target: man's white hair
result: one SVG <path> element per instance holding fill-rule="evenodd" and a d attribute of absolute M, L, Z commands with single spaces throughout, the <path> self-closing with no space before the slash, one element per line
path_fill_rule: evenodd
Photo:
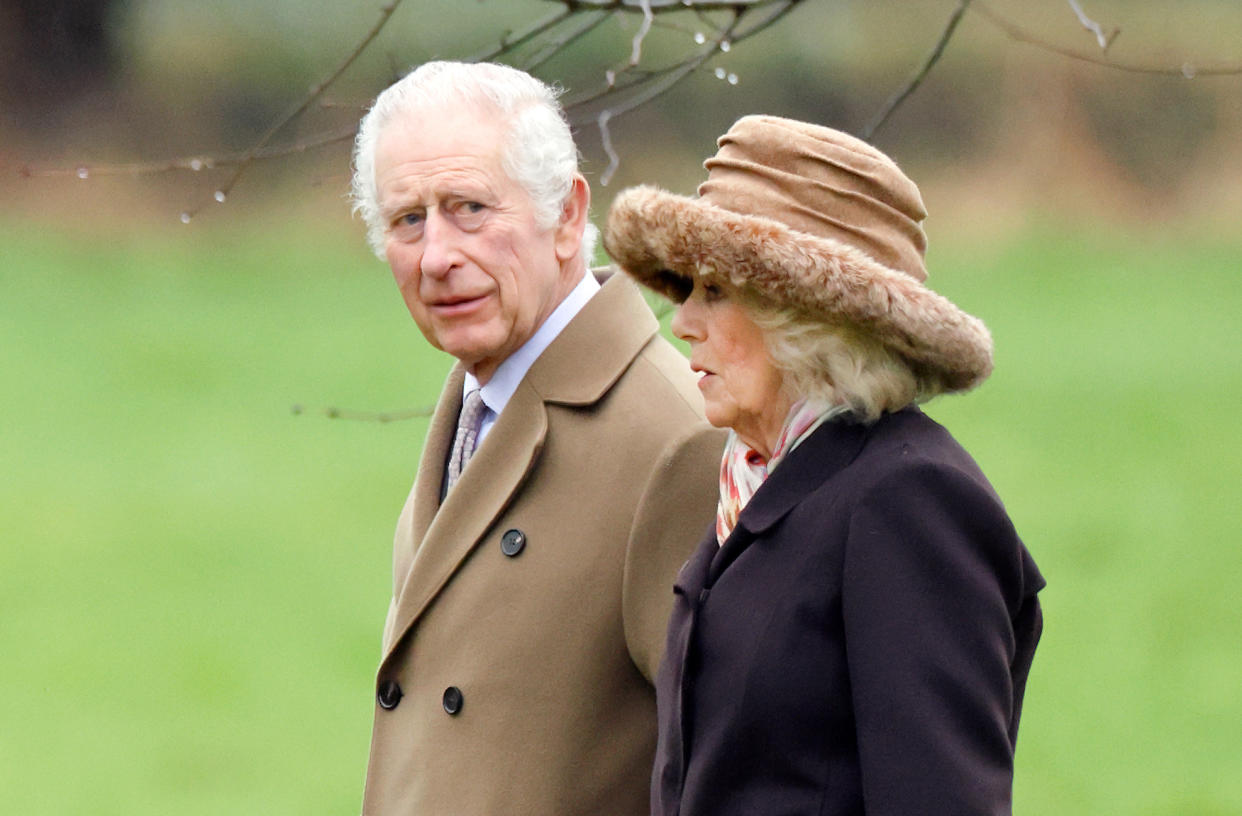
<path fill-rule="evenodd" d="M 424 63 L 382 92 L 361 122 L 354 148 L 352 190 L 353 209 L 365 220 L 369 245 L 383 259 L 385 227 L 379 209 L 375 175 L 375 151 L 380 135 L 393 120 L 435 115 L 437 111 L 472 104 L 499 116 L 508 130 L 502 152 L 502 165 L 506 173 L 526 190 L 533 204 L 538 226 L 545 230 L 557 224 L 578 170 L 578 153 L 565 115 L 557 99 L 559 90 L 518 69 L 495 63 L 470 63 L 436 61 Z M 588 223 L 582 246 L 583 262 L 590 263 L 598 230 Z"/>

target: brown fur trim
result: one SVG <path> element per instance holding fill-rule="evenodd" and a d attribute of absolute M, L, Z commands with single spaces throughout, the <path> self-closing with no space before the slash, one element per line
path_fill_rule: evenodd
<path fill-rule="evenodd" d="M 618 266 L 641 283 L 679 302 L 685 298 L 695 277 L 749 289 L 777 305 L 792 307 L 829 322 L 845 322 L 870 332 L 920 369 L 937 374 L 950 392 L 971 389 L 983 381 L 992 371 L 992 339 L 984 323 L 906 274 L 889 269 L 847 244 L 793 230 L 776 220 L 737 213 L 646 185 L 621 192 L 611 205 L 603 244 Z"/>

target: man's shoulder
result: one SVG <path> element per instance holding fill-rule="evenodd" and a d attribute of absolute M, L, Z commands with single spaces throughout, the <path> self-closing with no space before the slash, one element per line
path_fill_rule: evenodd
<path fill-rule="evenodd" d="M 690 369 L 688 360 L 664 337 L 656 334 L 635 358 L 626 375 L 617 383 L 617 388 L 632 388 L 641 395 L 645 394 L 652 411 L 666 410 L 669 402 L 685 407 L 694 418 L 703 420 L 703 401 L 697 385 L 697 376 Z"/>

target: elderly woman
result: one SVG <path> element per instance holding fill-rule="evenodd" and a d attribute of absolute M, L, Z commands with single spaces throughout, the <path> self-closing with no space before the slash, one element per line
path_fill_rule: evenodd
<path fill-rule="evenodd" d="M 968 390 L 991 371 L 991 338 L 983 324 L 925 286 L 923 205 L 917 188 L 888 157 L 868 145 L 832 129 L 771 117 L 745 117 L 722 137 L 697 200 L 642 186 L 619 194 L 609 214 L 605 244 L 618 265 L 637 280 L 681 303 L 671 327 L 689 346 L 710 422 L 732 429 L 721 467 L 718 518 L 678 577 L 664 661 L 658 681 L 659 735 L 651 805 L 655 816 L 716 816 L 770 814 L 999 814 L 1011 811 L 1014 748 L 1024 687 L 1042 624 L 1036 592 L 1045 584 L 992 487 L 969 455 L 916 405 L 940 393 Z"/>

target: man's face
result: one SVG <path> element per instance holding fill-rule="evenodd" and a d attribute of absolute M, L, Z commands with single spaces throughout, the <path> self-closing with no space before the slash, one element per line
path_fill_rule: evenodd
<path fill-rule="evenodd" d="M 500 363 L 527 341 L 578 281 L 566 262 L 577 250 L 578 242 L 566 235 L 563 223 L 545 230 L 537 227 L 534 207 L 526 191 L 506 174 L 502 166 L 504 131 L 500 118 L 464 105 L 459 109 L 424 112 L 417 122 L 400 116 L 385 127 L 376 146 L 375 168 L 378 200 L 385 227 L 385 255 L 411 315 L 430 344 L 461 360 L 484 383 Z"/>

